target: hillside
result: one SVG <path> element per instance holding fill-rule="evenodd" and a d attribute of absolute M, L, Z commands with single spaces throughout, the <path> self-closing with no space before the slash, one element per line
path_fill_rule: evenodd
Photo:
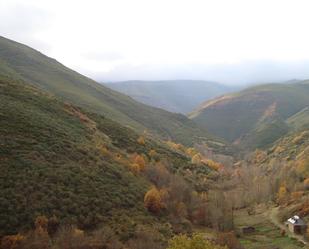
<path fill-rule="evenodd" d="M 194 108 L 204 101 L 238 89 L 237 87 L 231 87 L 213 82 L 193 80 L 167 80 L 163 81 L 134 81 L 114 82 L 105 85 L 110 88 L 125 94 L 144 104 L 164 109 L 171 112 L 183 113 L 183 114 L 191 112 Z"/>
<path fill-rule="evenodd" d="M 309 220 L 309 167 L 309 132 L 308 127 L 302 130 L 292 131 L 287 134 L 274 143 L 271 147 L 263 151 L 256 151 L 248 162 L 251 167 L 257 166 L 260 171 L 261 175 L 266 181 L 268 186 L 267 197 L 277 202 L 279 206 L 277 210 L 279 222 L 282 224 L 290 217 L 296 214 L 304 218 L 307 223 Z"/>
<path fill-rule="evenodd" d="M 1 218 L 0 225 L 0 236 L 30 229 L 36 217 L 42 215 L 49 217 L 57 217 L 62 224 L 75 224 L 81 229 L 92 229 L 103 223 L 116 230 L 119 237 L 125 239 L 135 230 L 137 224 L 156 227 L 156 232 L 161 231 L 171 232 L 165 225 L 168 210 L 163 214 L 164 222 L 146 210 L 143 202 L 145 193 L 153 185 L 173 189 L 169 182 L 176 177 L 174 173 L 178 174 L 177 182 L 188 191 L 191 187 L 205 189 L 201 184 L 212 170 L 206 165 L 198 167 L 191 163 L 191 158 L 145 136 L 141 142 L 140 136 L 132 130 L 122 126 L 103 116 L 88 112 L 72 105 L 23 82 L 0 77 L 0 167 L 1 171 L 0 184 L 0 194 L 1 198 L 0 207 Z M 182 182 L 181 175 L 187 179 L 186 183 Z M 191 206 L 192 213 L 195 207 Z M 178 194 L 178 199 L 183 194 Z"/>
<path fill-rule="evenodd" d="M 291 127 L 296 130 L 300 130 L 304 128 L 308 128 L 309 124 L 309 107 L 305 107 L 305 108 L 298 112 L 294 115 L 288 118 L 287 120 L 287 124 Z"/>
<path fill-rule="evenodd" d="M 55 60 L 46 56 L 31 48 L 0 36 L 0 74 L 5 75 L 14 79 L 21 79 L 26 82 L 30 82 L 38 87 L 74 104 L 95 113 L 102 114 L 126 126 L 131 127 L 140 132 L 147 130 L 166 139 L 171 139 L 186 144 L 191 144 L 197 141 L 204 141 L 208 135 L 206 131 L 197 127 L 193 121 L 189 120 L 185 115 L 171 113 L 160 109 L 151 107 L 140 103 L 127 96 L 112 90 L 64 66 Z"/>
<path fill-rule="evenodd" d="M 237 144 L 244 148 L 262 148 L 269 145 L 286 133 L 291 129 L 288 119 L 309 105 L 309 85 L 307 81 L 290 84 L 270 84 L 251 87 L 237 93 L 224 95 L 224 96 L 205 102 L 188 116 L 201 126 L 217 136 L 225 139 L 230 142 Z"/>

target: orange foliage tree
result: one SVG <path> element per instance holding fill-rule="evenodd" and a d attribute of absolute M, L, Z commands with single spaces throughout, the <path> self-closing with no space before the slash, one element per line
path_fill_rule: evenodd
<path fill-rule="evenodd" d="M 158 153 L 155 151 L 157 150 L 151 149 L 148 154 L 152 159 L 156 159 L 158 157 Z"/>
<path fill-rule="evenodd" d="M 25 237 L 19 234 L 16 235 L 4 236 L 1 241 L 1 249 L 17 249 L 21 248 L 21 245 L 22 243 L 25 239 Z"/>
<path fill-rule="evenodd" d="M 287 198 L 287 193 L 288 195 L 287 188 L 283 185 L 279 188 L 278 195 L 278 202 L 281 204 L 285 202 Z"/>
<path fill-rule="evenodd" d="M 140 136 L 137 140 L 137 142 L 141 145 L 145 145 L 145 140 L 144 136 Z"/>
<path fill-rule="evenodd" d="M 193 164 L 200 164 L 202 160 L 202 157 L 200 153 L 195 154 L 192 158 L 191 161 Z"/>
<path fill-rule="evenodd" d="M 304 181 L 304 186 L 307 191 L 309 188 L 309 178 L 306 178 Z"/>
<path fill-rule="evenodd" d="M 303 159 L 299 161 L 298 160 L 296 167 L 296 171 L 300 177 L 305 178 L 309 177 L 309 159 Z"/>
<path fill-rule="evenodd" d="M 134 164 L 137 164 L 139 166 L 139 170 L 142 171 L 144 171 L 146 166 L 146 162 L 143 156 L 141 155 L 136 155 L 134 158 Z"/>
<path fill-rule="evenodd" d="M 159 190 L 155 187 L 153 187 L 145 194 L 144 199 L 144 204 L 147 209 L 151 212 L 156 214 L 160 212 L 160 211 L 164 206 L 162 202 L 161 194 Z"/>
<path fill-rule="evenodd" d="M 212 160 L 208 159 L 201 161 L 208 165 L 211 169 L 218 171 L 219 169 L 223 168 L 223 165 Z"/>

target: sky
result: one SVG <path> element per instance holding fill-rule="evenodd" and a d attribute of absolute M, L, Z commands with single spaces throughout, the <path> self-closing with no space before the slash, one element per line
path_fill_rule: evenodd
<path fill-rule="evenodd" d="M 200 79 L 232 84 L 254 83 L 309 78 L 309 34 L 308 30 L 309 18 L 309 0 L 159 0 L 89 0 L 85 1 L 57 0 L 50 1 L 42 0 L 0 0 L 0 35 L 28 45 L 57 60 L 74 70 L 100 81 L 113 81 L 139 79 L 143 80 L 186 79 Z"/>

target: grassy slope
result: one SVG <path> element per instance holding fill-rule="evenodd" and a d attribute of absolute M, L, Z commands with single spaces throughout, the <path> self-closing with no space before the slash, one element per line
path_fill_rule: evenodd
<path fill-rule="evenodd" d="M 89 113 L 71 105 L 58 100 L 53 96 L 22 82 L 13 81 L 0 76 L 0 168 L 1 172 L 0 183 L 0 234 L 14 233 L 22 228 L 27 229 L 37 215 L 43 214 L 48 216 L 55 215 L 64 222 L 72 222 L 84 228 L 91 228 L 102 222 L 109 222 L 117 224 L 117 229 L 122 229 L 122 224 L 125 234 L 139 219 L 149 224 L 158 223 L 155 219 L 148 215 L 143 206 L 143 196 L 151 184 L 142 176 L 136 176 L 130 172 L 128 166 L 114 158 L 118 154 L 127 159 L 132 152 L 147 154 L 152 149 L 156 150 L 161 159 L 169 161 L 173 171 L 181 172 L 190 167 L 189 159 L 184 156 L 170 150 L 154 141 L 146 139 L 146 145 L 141 145 L 136 142 L 138 135 L 130 129 L 122 126 L 109 119 L 94 113 Z M 104 155 L 101 150 L 102 146 L 107 147 L 113 156 Z"/>
<path fill-rule="evenodd" d="M 176 141 L 191 145 L 195 141 L 204 140 L 207 135 L 205 131 L 200 129 L 190 120 L 183 115 L 171 113 L 160 109 L 151 107 L 137 102 L 131 98 L 110 89 L 64 66 L 55 60 L 46 56 L 31 48 L 2 37 L 0 37 L 0 74 L 27 81 L 32 83 L 39 87 L 92 112 L 105 115 L 126 126 L 130 126 L 139 131 L 149 130 L 166 138 L 170 138 Z"/>
<path fill-rule="evenodd" d="M 205 103 L 197 110 L 190 114 L 190 118 L 199 123 L 202 127 L 206 128 L 211 132 L 232 142 L 238 139 L 240 144 L 251 147 L 262 147 L 273 142 L 287 132 L 287 128 L 285 122 L 288 118 L 309 105 L 309 84 L 306 82 L 295 84 L 273 84 L 265 85 L 249 88 L 238 93 L 225 96 Z"/>
<path fill-rule="evenodd" d="M 237 88 L 230 87 L 213 82 L 193 80 L 166 80 L 164 81 L 131 81 L 117 82 L 106 84 L 108 87 L 128 95 L 140 102 L 170 111 L 181 113 L 188 113 L 205 100 L 215 97 L 234 90 Z"/>
<path fill-rule="evenodd" d="M 292 128 L 296 130 L 300 130 L 307 127 L 308 129 L 309 125 L 309 108 L 307 107 L 306 107 L 294 115 L 287 119 L 287 124 L 292 127 Z"/>
<path fill-rule="evenodd" d="M 250 226 L 252 226 L 257 230 L 251 234 L 244 234 L 240 233 L 240 240 L 242 245 L 247 249 L 277 248 L 288 249 L 298 249 L 303 248 L 303 245 L 296 240 L 287 236 L 283 236 L 279 233 L 281 232 L 275 225 L 270 222 L 268 218 L 265 214 L 265 210 L 260 210 L 264 213 L 257 213 L 253 215 L 249 216 L 248 215 L 245 210 L 237 210 L 235 213 L 235 225 L 239 228 Z"/>

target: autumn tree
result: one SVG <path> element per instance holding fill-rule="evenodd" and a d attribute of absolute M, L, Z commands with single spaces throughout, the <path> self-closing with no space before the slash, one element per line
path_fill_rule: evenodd
<path fill-rule="evenodd" d="M 243 249 L 243 247 L 241 245 L 234 232 L 226 232 L 224 233 L 219 233 L 216 240 L 217 244 L 221 245 L 222 246 L 227 246 L 227 248 L 232 249 Z"/>
<path fill-rule="evenodd" d="M 138 165 L 140 170 L 140 171 L 144 171 L 146 166 L 146 162 L 143 156 L 141 155 L 136 155 L 134 158 L 134 163 Z"/>
<path fill-rule="evenodd" d="M 29 246 L 29 248 L 34 249 L 49 249 L 50 247 L 50 238 L 48 232 L 48 221 L 47 217 L 43 216 L 38 216 L 35 220 L 35 229 L 31 236 L 28 240 Z"/>
<path fill-rule="evenodd" d="M 286 189 L 285 185 L 281 185 L 278 191 L 278 203 L 282 204 L 283 203 L 286 201 L 288 192 L 287 191 L 287 187 Z"/>
<path fill-rule="evenodd" d="M 38 216 L 35 220 L 35 229 L 37 230 L 41 229 L 45 231 L 47 231 L 48 224 L 48 220 L 46 216 Z"/>
<path fill-rule="evenodd" d="M 298 201 L 304 194 L 304 192 L 302 191 L 294 191 L 296 192 L 292 192 L 291 195 L 291 199 L 294 201 Z"/>
<path fill-rule="evenodd" d="M 309 159 L 305 158 L 307 159 L 303 159 L 297 162 L 296 171 L 300 178 L 304 179 L 308 177 L 309 177 Z"/>
<path fill-rule="evenodd" d="M 47 228 L 48 233 L 50 236 L 54 236 L 58 230 L 60 225 L 60 223 L 57 217 L 56 216 L 52 216 L 52 217 L 48 219 L 48 223 Z"/>
<path fill-rule="evenodd" d="M 186 154 L 192 158 L 194 155 L 198 153 L 196 149 L 191 147 L 186 149 Z"/>
<path fill-rule="evenodd" d="M 145 143 L 145 139 L 144 136 L 140 136 L 137 140 L 138 144 L 143 145 L 144 147 Z"/>
<path fill-rule="evenodd" d="M 171 175 L 170 173 L 162 162 L 157 162 L 159 163 L 153 163 L 147 167 L 146 172 L 146 174 L 149 180 L 156 186 L 160 188 L 161 188 L 168 185 L 170 181 Z"/>
<path fill-rule="evenodd" d="M 197 234 L 193 234 L 192 238 L 187 236 L 188 235 L 179 235 L 175 236 L 168 242 L 168 246 L 167 249 L 227 249 L 227 247 L 218 245 L 213 242 L 210 241 L 205 239 L 202 235 Z"/>
<path fill-rule="evenodd" d="M 309 178 L 306 178 L 304 181 L 304 188 L 307 190 L 309 190 Z"/>
<path fill-rule="evenodd" d="M 23 235 L 17 234 L 18 235 L 14 235 L 4 236 L 1 241 L 1 249 L 20 249 L 22 245 L 23 241 L 24 243 L 25 237 Z"/>
<path fill-rule="evenodd" d="M 218 170 L 223 168 L 223 165 L 214 161 L 210 159 L 205 159 L 207 160 L 202 160 L 202 162 L 203 162 L 212 169 L 218 171 Z"/>
<path fill-rule="evenodd" d="M 148 154 L 150 158 L 155 159 L 153 160 L 158 161 L 159 157 L 158 153 L 155 151 L 157 150 L 151 149 Z"/>
<path fill-rule="evenodd" d="M 144 199 L 144 204 L 147 209 L 151 212 L 156 214 L 160 212 L 164 205 L 163 205 L 161 196 L 160 192 L 156 187 L 153 187 L 145 194 Z"/>
<path fill-rule="evenodd" d="M 202 160 L 202 157 L 200 153 L 195 154 L 192 158 L 191 161 L 193 164 L 200 164 Z"/>

